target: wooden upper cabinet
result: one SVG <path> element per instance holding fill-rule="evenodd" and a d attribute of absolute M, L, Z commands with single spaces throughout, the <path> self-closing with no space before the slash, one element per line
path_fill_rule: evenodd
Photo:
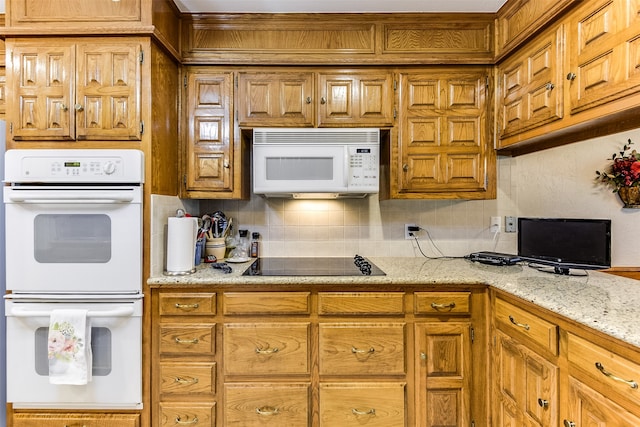
<path fill-rule="evenodd" d="M 499 65 L 497 70 L 498 78 L 498 118 L 500 137 L 504 138 L 547 123 L 563 117 L 564 100 L 563 96 L 564 78 L 562 65 L 564 52 L 564 26 L 560 25 L 549 30 Z"/>
<path fill-rule="evenodd" d="M 136 43 L 122 42 L 93 39 L 89 42 L 71 42 L 49 39 L 30 40 L 8 39 L 7 44 L 7 57 L 11 68 L 7 82 L 10 131 L 14 140 L 30 140 L 34 141 L 55 140 L 140 140 L 142 131 L 140 100 L 142 47 Z"/>
<path fill-rule="evenodd" d="M 631 94 L 636 93 L 640 90 L 640 2 L 636 0 L 596 0 L 586 2 L 575 10 L 570 16 L 568 33 L 572 35 L 569 39 L 569 69 L 567 75 L 569 83 L 571 113 L 577 113 L 596 106 L 601 105 Z"/>
<path fill-rule="evenodd" d="M 266 73 L 254 72 L 240 72 L 238 78 L 238 122 L 241 127 L 264 126 L 300 127 L 373 126 L 385 127 L 393 125 L 394 96 L 393 91 L 393 74 L 387 71 L 345 72 L 340 71 L 315 73 L 310 71 L 275 71 Z"/>
<path fill-rule="evenodd" d="M 268 73 L 240 72 L 238 76 L 238 97 L 239 101 L 238 116 L 238 125 L 247 127 L 256 126 L 313 126 L 314 104 L 314 83 L 313 72 L 280 72 Z"/>
<path fill-rule="evenodd" d="M 233 74 L 209 72 L 205 70 L 187 72 L 186 81 L 185 121 L 187 129 L 185 153 L 186 159 L 185 184 L 187 195 L 198 196 L 197 192 L 208 191 L 228 193 L 234 190 L 234 166 L 232 107 L 232 90 Z"/>
<path fill-rule="evenodd" d="M 495 154 L 488 134 L 486 97 L 489 70 L 481 69 L 470 71 L 455 69 L 442 69 L 430 72 L 422 71 L 400 73 L 400 138 L 398 155 L 390 161 L 392 178 L 391 195 L 396 198 L 426 197 L 443 198 L 478 199 L 495 197 Z"/>
<path fill-rule="evenodd" d="M 393 96 L 393 78 L 390 72 L 375 73 L 371 72 L 362 73 L 332 74 L 319 73 L 318 77 L 319 83 L 319 96 L 320 100 L 318 126 L 360 125 L 365 126 L 392 126 L 394 120 L 393 113 L 394 109 Z"/>

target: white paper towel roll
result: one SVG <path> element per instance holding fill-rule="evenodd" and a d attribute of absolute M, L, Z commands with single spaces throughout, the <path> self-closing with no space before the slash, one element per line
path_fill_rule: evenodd
<path fill-rule="evenodd" d="M 166 270 L 168 274 L 188 274 L 195 271 L 195 245 L 198 231 L 197 218 L 191 217 L 168 217 L 168 224 L 167 251 Z"/>

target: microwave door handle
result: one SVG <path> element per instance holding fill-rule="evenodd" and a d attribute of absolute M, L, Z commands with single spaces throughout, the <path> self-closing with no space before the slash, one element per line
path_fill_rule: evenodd
<path fill-rule="evenodd" d="M 131 317 L 134 313 L 134 307 L 122 307 L 111 310 L 88 310 L 87 317 L 101 318 L 108 317 Z M 52 310 L 28 310 L 17 308 L 12 308 L 10 314 L 15 317 L 48 317 L 52 314 Z"/>

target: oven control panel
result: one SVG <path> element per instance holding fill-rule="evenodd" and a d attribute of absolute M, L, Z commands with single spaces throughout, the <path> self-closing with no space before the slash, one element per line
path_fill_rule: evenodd
<path fill-rule="evenodd" d="M 124 182 L 135 183 L 142 182 L 143 174 L 142 152 L 138 150 L 62 150 L 9 150 L 5 156 L 5 181 L 12 183 L 27 182 L 87 182 L 91 183 L 110 182 Z"/>

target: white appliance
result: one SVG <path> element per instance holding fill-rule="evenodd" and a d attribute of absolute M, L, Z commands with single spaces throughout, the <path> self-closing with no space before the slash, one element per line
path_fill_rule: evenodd
<path fill-rule="evenodd" d="M 135 150 L 40 150 L 8 150 L 5 155 L 5 181 L 12 185 L 4 187 L 7 231 L 6 238 L 7 288 L 15 292 L 115 292 L 141 292 L 142 268 L 142 152 Z"/>
<path fill-rule="evenodd" d="M 141 332 L 142 300 L 115 296 L 85 299 L 80 296 L 65 295 L 59 298 L 51 295 L 41 296 L 15 294 L 4 302 L 7 322 L 7 401 L 13 403 L 13 408 L 92 409 L 136 409 L 142 407 L 141 352 Z M 80 308 L 89 310 L 87 316 L 91 320 L 92 380 L 85 385 L 58 385 L 49 383 L 48 336 L 50 316 L 52 309 Z"/>
<path fill-rule="evenodd" d="M 11 185 L 4 187 L 6 237 L 7 293 L 4 297 L 7 332 L 7 400 L 16 408 L 112 409 L 136 409 L 142 407 L 141 351 L 142 345 L 142 209 L 144 173 L 143 153 L 138 150 L 31 149 L 7 151 L 5 155 L 5 181 Z M 49 381 L 48 334 L 51 312 L 56 309 L 88 309 L 87 317 L 91 320 L 92 380 L 85 385 L 53 384 Z"/>
<path fill-rule="evenodd" d="M 363 197 L 379 191 L 380 129 L 370 128 L 254 128 L 253 133 L 253 192 L 268 197 L 307 198 L 345 198 Z"/>

